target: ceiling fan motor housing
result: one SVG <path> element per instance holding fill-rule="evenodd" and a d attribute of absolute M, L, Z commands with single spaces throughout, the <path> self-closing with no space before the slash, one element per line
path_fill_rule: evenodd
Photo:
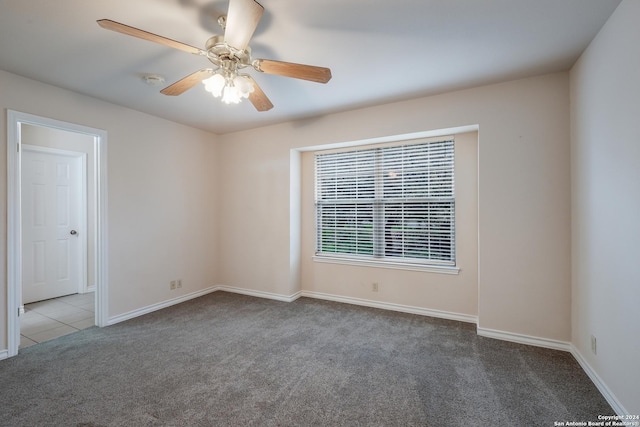
<path fill-rule="evenodd" d="M 249 66 L 251 62 L 251 50 L 248 46 L 243 50 L 236 49 L 228 45 L 224 40 L 224 36 L 220 35 L 215 35 L 207 40 L 205 47 L 208 59 L 215 65 L 221 67 L 224 62 L 229 61 L 235 62 L 238 68 L 243 68 Z"/>

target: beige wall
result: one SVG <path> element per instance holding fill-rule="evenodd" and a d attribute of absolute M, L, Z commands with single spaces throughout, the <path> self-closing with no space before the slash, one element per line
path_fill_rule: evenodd
<path fill-rule="evenodd" d="M 611 17 L 571 71 L 572 191 L 573 260 L 572 285 L 573 344 L 588 363 L 606 384 L 628 414 L 640 414 L 640 319 L 640 273 L 638 269 L 640 254 L 640 117 L 640 51 L 637 44 L 640 39 L 640 1 L 624 0 Z M 597 337 L 597 355 L 591 352 L 590 335 Z"/>
<path fill-rule="evenodd" d="M 10 109 L 105 130 L 108 134 L 108 177 L 109 289 L 110 295 L 108 313 L 111 317 L 215 285 L 216 264 L 215 201 L 217 197 L 214 165 L 217 157 L 215 135 L 144 114 L 0 71 L 0 170 L 0 199 L 3 207 L 0 211 L 0 245 L 3 255 L 0 260 L 0 350 L 7 347 L 6 326 L 6 199 L 6 110 Z M 183 282 L 183 289 L 169 291 L 169 281 L 180 278 Z"/>
<path fill-rule="evenodd" d="M 0 71 L 0 97 L 3 107 L 108 130 L 109 210 L 109 276 L 111 317 L 218 283 L 288 296 L 303 288 L 293 271 L 290 247 L 297 237 L 290 234 L 290 189 L 291 149 L 469 125 L 479 125 L 478 168 L 479 263 L 477 307 L 474 311 L 472 290 L 457 298 L 454 291 L 438 295 L 440 275 L 430 275 L 424 288 L 419 286 L 423 276 L 384 271 L 381 284 L 399 282 L 406 296 L 383 286 L 378 298 L 384 302 L 411 301 L 426 309 L 440 309 L 479 315 L 479 327 L 560 340 L 569 340 L 569 224 L 568 73 L 554 74 L 283 124 L 219 137 L 6 73 Z M 168 280 L 183 278 L 183 291 L 168 291 Z M 344 296 L 358 295 L 357 285 L 350 289 L 326 289 Z M 0 317 L 5 321 L 5 292 L 0 295 Z M 6 113 L 0 120 L 2 139 L 6 144 Z M 2 200 L 6 202 L 6 173 L 2 173 Z M 339 273 L 336 269 L 321 280 L 328 284 Z M 6 257 L 1 264 L 4 289 L 6 285 Z M 5 168 L 7 151 L 1 150 L 0 164 Z M 6 227 L 2 228 L 2 246 L 6 246 Z M 371 277 L 370 271 L 361 276 L 364 282 Z M 6 225 L 6 210 L 0 212 Z"/>
<path fill-rule="evenodd" d="M 291 276 L 290 247 L 295 239 L 290 234 L 290 150 L 313 146 L 470 125 L 479 125 L 478 163 L 479 263 L 478 313 L 479 327 L 562 341 L 570 340 L 570 218 L 569 125 L 569 73 L 559 73 L 325 116 L 221 136 L 218 168 L 220 187 L 218 210 L 220 225 L 219 280 L 221 284 L 289 296 L 302 288 Z M 379 299 L 387 301 L 417 301 L 425 310 L 443 307 L 473 313 L 464 296 L 460 300 L 430 299 L 436 288 L 421 288 L 416 277 L 402 287 L 410 293 L 402 296 L 391 291 L 380 292 Z M 348 289 L 330 288 L 341 295 L 357 294 L 358 283 Z M 341 273 L 336 269 L 321 280 L 328 284 Z M 398 279 L 390 270 L 381 281 L 391 284 Z M 370 272 L 356 276 L 369 281 Z"/>
<path fill-rule="evenodd" d="M 455 143 L 456 262 L 460 272 L 455 275 L 391 269 L 314 262 L 312 258 L 315 252 L 314 171 L 314 151 L 302 153 L 302 239 L 301 264 L 302 277 L 301 288 L 306 291 L 389 303 L 412 307 L 428 307 L 432 310 L 465 315 L 472 318 L 477 316 L 478 296 L 478 266 L 477 155 L 478 132 L 456 134 Z M 372 282 L 378 283 L 379 291 L 372 292 Z"/>

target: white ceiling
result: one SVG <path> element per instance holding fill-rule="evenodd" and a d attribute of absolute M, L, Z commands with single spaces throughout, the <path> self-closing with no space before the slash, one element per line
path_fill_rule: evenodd
<path fill-rule="evenodd" d="M 620 0 L 294 0 L 261 0 L 265 13 L 251 42 L 254 58 L 265 58 L 330 67 L 334 78 L 326 85 L 255 72 L 250 72 L 274 104 L 272 111 L 258 113 L 248 101 L 235 105 L 226 105 L 214 99 L 200 84 L 177 98 L 159 94 L 161 88 L 145 85 L 140 76 L 146 73 L 158 73 L 166 78 L 166 86 L 199 69 L 210 66 L 205 58 L 102 29 L 95 23 L 98 19 L 107 18 L 201 48 L 211 35 L 223 33 L 215 20 L 227 10 L 228 0 L 0 0 L 0 69 L 198 128 L 221 133 L 432 94 L 456 89 L 569 69 L 619 4 Z"/>

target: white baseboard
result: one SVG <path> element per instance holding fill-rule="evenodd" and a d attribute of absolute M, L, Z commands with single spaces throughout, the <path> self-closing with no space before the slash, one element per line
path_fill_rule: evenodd
<path fill-rule="evenodd" d="M 613 409 L 618 416 L 630 415 L 604 382 L 586 360 L 577 348 L 571 343 L 571 353 L 591 380 Z"/>
<path fill-rule="evenodd" d="M 107 326 L 122 322 L 140 316 L 165 308 L 190 300 L 196 298 L 200 297 L 219 290 L 220 287 L 214 286 L 200 291 L 194 292 L 159 303 L 151 305 L 109 318 L 107 322 Z"/>
<path fill-rule="evenodd" d="M 8 358 L 8 350 L 0 350 L 0 360 L 3 360 Z"/>
<path fill-rule="evenodd" d="M 292 302 L 300 297 L 301 292 L 294 293 L 293 295 L 287 296 L 285 295 L 267 292 L 235 287 L 223 285 L 216 286 L 216 290 L 224 291 L 234 293 L 268 299 L 280 301 L 285 302 Z"/>
<path fill-rule="evenodd" d="M 467 323 L 478 323 L 478 317 L 469 315 L 438 310 L 434 310 L 406 305 L 376 301 L 359 298 L 355 298 L 309 291 L 299 291 L 291 295 L 283 295 L 270 292 L 258 291 L 252 289 L 238 288 L 234 286 L 219 285 L 215 287 L 215 291 L 224 291 L 261 298 L 265 298 L 285 302 L 292 302 L 301 297 L 305 297 L 356 305 L 375 308 L 380 308 L 384 310 L 398 311 L 403 313 L 418 314 L 423 316 L 436 317 L 443 319 L 454 320 Z"/>
<path fill-rule="evenodd" d="M 476 333 L 480 336 L 528 345 L 552 349 L 571 352 L 571 343 L 563 341 L 549 339 L 509 332 L 478 327 Z"/>
<path fill-rule="evenodd" d="M 253 290 L 223 285 L 219 285 L 215 288 L 217 290 L 286 302 L 292 302 L 301 297 L 306 297 L 356 305 L 378 308 L 387 310 L 427 316 L 477 324 L 477 317 L 469 315 L 404 305 L 350 297 L 346 297 L 337 295 L 308 291 L 300 291 L 288 296 L 286 295 Z"/>
<path fill-rule="evenodd" d="M 548 339 L 520 334 L 478 327 L 476 333 L 480 336 L 523 344 L 570 352 L 577 361 L 583 370 L 591 380 L 599 391 L 607 401 L 617 415 L 622 416 L 630 414 L 623 406 L 611 391 L 606 384 L 593 369 L 575 346 L 570 342 Z"/>
<path fill-rule="evenodd" d="M 400 312 L 420 315 L 477 324 L 477 316 L 463 314 L 438 310 L 429 309 L 418 307 L 377 301 L 358 298 L 348 297 L 309 291 L 301 291 L 300 296 L 351 304 Z"/>

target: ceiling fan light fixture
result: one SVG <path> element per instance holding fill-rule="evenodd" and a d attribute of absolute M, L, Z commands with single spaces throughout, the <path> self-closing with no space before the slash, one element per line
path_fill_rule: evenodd
<path fill-rule="evenodd" d="M 240 94 L 243 98 L 248 98 L 251 93 L 255 90 L 253 85 L 251 81 L 246 76 L 240 75 L 236 75 L 233 80 L 233 84 L 238 90 Z"/>
<path fill-rule="evenodd" d="M 225 72 L 226 76 L 220 73 L 217 73 L 201 82 L 205 85 L 205 90 L 211 93 L 214 97 L 218 98 L 222 97 L 222 102 L 229 104 L 238 104 L 244 97 L 244 99 L 248 98 L 255 89 L 253 83 L 247 76 L 237 74 L 233 72 Z"/>
<path fill-rule="evenodd" d="M 222 102 L 226 104 L 238 104 L 242 98 L 238 89 L 234 86 L 230 86 L 226 85 L 223 90 Z"/>
<path fill-rule="evenodd" d="M 220 74 L 216 74 L 202 81 L 205 86 L 205 90 L 211 93 L 215 97 L 220 97 L 226 84 L 225 78 Z"/>

